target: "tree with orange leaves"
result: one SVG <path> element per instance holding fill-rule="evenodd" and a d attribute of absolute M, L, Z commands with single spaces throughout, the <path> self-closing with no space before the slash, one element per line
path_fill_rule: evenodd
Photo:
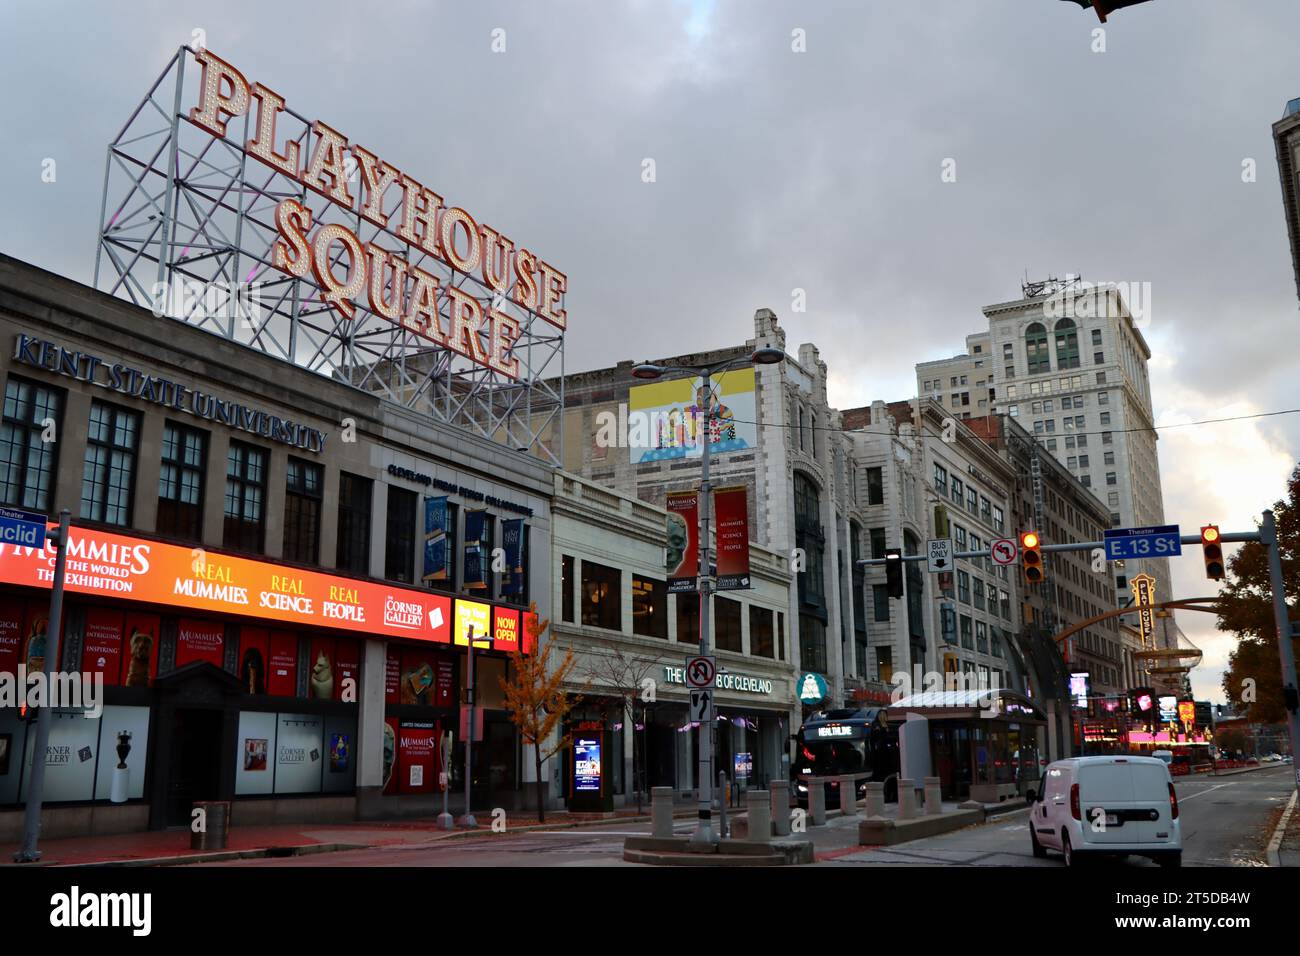
<path fill-rule="evenodd" d="M 544 822 L 544 806 L 545 782 L 542 776 L 543 763 L 572 745 L 572 735 L 566 732 L 551 740 L 553 733 L 579 700 L 564 690 L 576 662 L 572 648 L 565 649 L 564 656 L 552 670 L 550 663 L 551 653 L 555 646 L 553 641 L 542 642 L 542 636 L 549 628 L 550 620 L 539 620 L 532 604 L 531 615 L 524 618 L 536 653 L 527 656 L 518 650 L 511 652 L 510 679 L 498 678 L 505 700 L 505 706 L 524 743 L 534 748 L 538 812 L 538 822 Z"/>

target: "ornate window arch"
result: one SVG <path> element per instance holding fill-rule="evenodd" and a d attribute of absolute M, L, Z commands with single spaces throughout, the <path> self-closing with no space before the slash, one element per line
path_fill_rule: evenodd
<path fill-rule="evenodd" d="M 1028 373 L 1032 375 L 1051 371 L 1051 364 L 1047 331 L 1044 325 L 1039 322 L 1034 322 L 1027 327 L 1024 332 L 1027 356 Z"/>
<path fill-rule="evenodd" d="M 1062 318 L 1054 326 L 1057 368 L 1062 370 L 1080 367 L 1077 324 L 1070 318 Z"/>

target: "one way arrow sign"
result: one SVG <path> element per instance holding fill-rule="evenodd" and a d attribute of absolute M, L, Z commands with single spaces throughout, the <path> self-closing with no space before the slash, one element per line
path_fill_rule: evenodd
<path fill-rule="evenodd" d="M 932 539 L 927 542 L 928 570 L 933 573 L 951 571 L 953 564 L 953 544 L 951 539 Z"/>

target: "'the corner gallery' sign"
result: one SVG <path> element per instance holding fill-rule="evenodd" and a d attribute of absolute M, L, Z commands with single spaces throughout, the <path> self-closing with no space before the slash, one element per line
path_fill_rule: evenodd
<path fill-rule="evenodd" d="M 314 223 L 313 211 L 292 195 L 279 201 L 274 217 L 279 236 L 272 250 L 273 266 L 290 275 L 316 283 L 322 299 L 345 320 L 353 320 L 359 299 L 371 312 L 491 370 L 517 379 L 520 365 L 510 350 L 522 331 L 518 320 L 498 307 L 506 298 L 563 331 L 568 321 L 562 302 L 568 285 L 565 274 L 459 207 L 445 207 L 441 196 L 318 119 L 301 139 L 277 140 L 277 119 L 285 110 L 285 99 L 261 83 L 250 83 L 238 69 L 205 49 L 194 54 L 202 69 L 198 103 L 188 113 L 189 122 L 228 142 L 227 121 L 250 113 L 247 127 L 253 134 L 242 147 L 247 154 L 354 215 L 403 242 L 413 255 L 409 259 L 374 242 L 363 242 L 354 229 L 341 223 Z M 487 307 L 458 283 L 444 283 L 411 260 L 428 255 L 483 284 L 492 294 Z M 389 95 L 381 83 L 370 83 L 377 106 Z"/>

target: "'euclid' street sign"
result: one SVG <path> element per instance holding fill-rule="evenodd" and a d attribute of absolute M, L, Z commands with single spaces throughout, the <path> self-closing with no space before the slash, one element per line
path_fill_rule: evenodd
<path fill-rule="evenodd" d="M 46 529 L 48 520 L 47 515 L 10 508 L 0 508 L 0 544 L 9 544 L 34 548 L 44 548 Z"/>
<path fill-rule="evenodd" d="M 927 543 L 928 571 L 935 573 L 950 571 L 953 565 L 953 543 L 951 539 L 930 539 Z"/>
<path fill-rule="evenodd" d="M 1104 532 L 1105 555 L 1107 560 L 1116 560 L 1171 557 L 1181 554 L 1179 526 L 1173 525 L 1141 528 L 1112 529 Z"/>

